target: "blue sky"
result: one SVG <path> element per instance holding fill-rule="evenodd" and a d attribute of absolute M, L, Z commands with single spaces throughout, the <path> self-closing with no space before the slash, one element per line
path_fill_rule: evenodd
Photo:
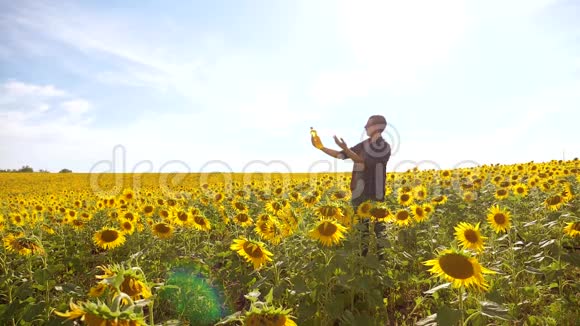
<path fill-rule="evenodd" d="M 388 171 L 402 171 L 419 164 L 420 168 L 448 168 L 478 164 L 541 161 L 579 157 L 580 85 L 580 4 L 576 1 L 537 0 L 491 1 L 300 1 L 43 1 L 0 1 L 0 168 L 18 168 L 24 165 L 55 171 L 66 168 L 79 172 L 107 170 L 112 160 L 116 171 L 291 171 L 350 171 L 350 163 L 331 159 L 309 145 L 309 126 L 317 127 L 326 146 L 336 148 L 331 135 L 338 134 L 351 146 L 364 139 L 364 125 L 369 115 L 384 114 L 390 125 L 385 135 L 394 148 Z"/>

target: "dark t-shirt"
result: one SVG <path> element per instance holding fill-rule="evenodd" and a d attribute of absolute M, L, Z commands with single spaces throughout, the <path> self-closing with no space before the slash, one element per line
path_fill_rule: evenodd
<path fill-rule="evenodd" d="M 353 200 L 360 199 L 384 200 L 385 193 L 386 171 L 386 165 L 391 155 L 391 149 L 390 144 L 385 141 L 381 136 L 375 142 L 371 142 L 369 138 L 350 148 L 351 150 L 362 158 L 364 163 L 358 163 L 354 162 L 350 186 Z M 348 158 L 344 151 L 341 151 L 338 158 L 343 159 Z"/>

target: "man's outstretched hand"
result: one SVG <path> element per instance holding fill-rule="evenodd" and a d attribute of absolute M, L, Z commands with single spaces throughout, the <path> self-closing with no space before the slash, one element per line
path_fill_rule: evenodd
<path fill-rule="evenodd" d="M 334 139 L 336 144 L 343 150 L 347 150 L 348 148 L 347 144 L 345 142 L 342 138 L 338 138 L 335 134 Z"/>

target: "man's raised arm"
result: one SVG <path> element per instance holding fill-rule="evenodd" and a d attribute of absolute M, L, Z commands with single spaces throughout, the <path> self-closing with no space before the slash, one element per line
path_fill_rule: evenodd
<path fill-rule="evenodd" d="M 362 163 L 363 161 L 361 157 L 350 149 L 341 137 L 340 139 L 336 136 L 334 136 L 335 143 L 343 150 L 339 151 L 328 148 L 323 145 L 318 137 L 316 141 L 314 137 L 311 137 L 312 144 L 315 148 L 319 149 L 328 155 L 335 158 L 342 159 L 349 158 L 358 163 Z"/>
<path fill-rule="evenodd" d="M 323 147 L 322 146 L 321 151 L 322 151 L 328 155 L 334 157 L 334 158 L 338 158 L 342 159 L 342 153 L 339 151 L 334 150 L 329 148 Z"/>

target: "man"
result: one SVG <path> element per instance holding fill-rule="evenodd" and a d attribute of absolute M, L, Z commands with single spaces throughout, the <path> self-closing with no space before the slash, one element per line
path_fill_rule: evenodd
<path fill-rule="evenodd" d="M 391 146 L 382 137 L 382 132 L 386 129 L 387 125 L 386 119 L 381 115 L 373 115 L 368 120 L 365 126 L 366 133 L 368 138 L 353 147 L 349 148 L 343 139 L 334 136 L 335 143 L 343 150 L 339 151 L 320 146 L 318 148 L 328 155 L 340 159 L 344 159 L 349 158 L 354 162 L 350 186 L 352 194 L 351 202 L 355 212 L 361 203 L 368 200 L 375 201 L 384 201 L 386 176 L 386 166 L 391 154 Z M 383 223 L 375 223 L 374 231 L 378 237 L 384 229 Z M 367 218 L 363 222 L 366 227 L 363 235 L 368 237 L 369 229 L 369 222 Z M 363 255 L 366 255 L 368 250 L 367 246 L 363 243 Z M 317 146 L 312 139 L 313 145 Z"/>

